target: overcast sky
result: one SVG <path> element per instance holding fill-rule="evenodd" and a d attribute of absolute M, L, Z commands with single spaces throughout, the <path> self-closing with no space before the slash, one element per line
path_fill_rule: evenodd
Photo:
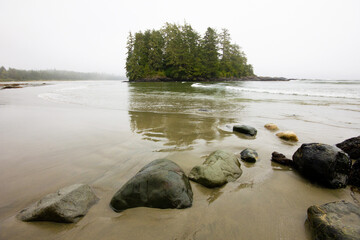
<path fill-rule="evenodd" d="M 116 0 L 0 0 L 0 66 L 24 69 L 56 69 L 89 72 L 104 72 L 125 75 L 126 42 L 129 31 L 135 32 L 148 29 L 160 29 L 166 22 L 183 24 L 184 20 L 202 35 L 209 26 L 218 29 L 225 28 L 229 29 L 232 40 L 242 47 L 254 69 L 256 74 L 262 76 L 279 76 L 295 78 L 342 79 L 360 79 L 360 0 L 207 0 L 130 0 L 126 1 Z"/>

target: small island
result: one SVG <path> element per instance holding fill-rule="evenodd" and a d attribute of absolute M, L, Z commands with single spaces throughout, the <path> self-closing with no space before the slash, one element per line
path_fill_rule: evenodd
<path fill-rule="evenodd" d="M 247 63 L 247 59 L 245 53 L 241 50 L 240 46 L 231 42 L 230 34 L 228 30 L 223 28 L 219 34 L 215 29 L 208 27 L 203 37 L 191 27 L 191 25 L 186 23 L 182 25 L 166 23 L 161 30 L 146 30 L 145 32 L 129 33 L 127 45 L 126 74 L 130 81 L 222 81 L 245 80 L 262 80 L 254 74 L 252 65 Z M 285 80 L 280 77 L 279 80 Z M 269 77 L 264 80 L 269 80 Z"/>

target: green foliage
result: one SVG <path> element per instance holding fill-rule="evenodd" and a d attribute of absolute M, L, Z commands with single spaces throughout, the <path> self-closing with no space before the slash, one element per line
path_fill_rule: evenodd
<path fill-rule="evenodd" d="M 135 35 L 129 34 L 127 46 L 128 52 L 126 65 L 127 77 L 132 81 L 144 79 L 167 78 L 184 81 L 191 80 L 198 80 L 222 78 L 237 78 L 254 75 L 253 70 L 251 65 L 247 64 L 247 60 L 245 55 L 241 50 L 239 46 L 235 44 L 231 44 L 229 31 L 224 28 L 219 35 L 213 28 L 208 28 L 203 38 L 187 23 L 183 25 L 173 24 L 166 23 L 162 29 L 135 33 Z"/>
<path fill-rule="evenodd" d="M 49 70 L 39 70 L 41 71 L 28 70 L 30 71 L 11 68 L 10 67 L 7 71 L 6 68 L 2 66 L 0 69 L 0 80 L 11 81 L 16 81 L 39 80 L 101 80 L 110 80 L 121 79 L 117 76 L 105 74 L 93 73 L 85 73 L 69 71 Z"/>

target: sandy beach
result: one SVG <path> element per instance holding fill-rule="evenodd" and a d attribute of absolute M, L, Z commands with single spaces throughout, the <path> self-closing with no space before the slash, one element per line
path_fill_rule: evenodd
<path fill-rule="evenodd" d="M 271 82 L 265 83 L 257 82 L 204 84 L 192 83 L 132 83 L 116 81 L 72 81 L 66 82 L 49 82 L 40 86 L 0 90 L 0 239 L 175 239 L 311 239 L 305 223 L 308 206 L 339 200 L 356 201 L 351 195 L 350 187 L 334 190 L 311 183 L 293 170 L 271 162 L 271 152 L 278 151 L 289 157 L 304 143 L 319 142 L 333 145 L 346 139 L 360 135 L 360 84 L 356 82 L 321 83 L 325 92 L 316 92 L 319 83 L 309 81 Z M 243 174 L 239 179 L 220 188 L 209 189 L 191 181 L 194 196 L 193 207 L 181 210 L 166 209 L 136 208 L 117 213 L 110 209 L 109 203 L 114 193 L 146 164 L 158 158 L 166 158 L 178 163 L 187 175 L 192 167 L 202 163 L 207 155 L 216 150 L 223 149 L 239 155 L 244 148 L 256 149 L 260 159 L 254 164 L 241 162 Z M 47 194 L 74 183 L 85 183 L 90 185 L 100 199 L 79 222 L 72 224 L 44 222 L 22 222 L 14 217 L 18 212 Z M 292 130 L 300 138 L 298 143 L 288 143 L 276 137 L 275 133 L 264 128 L 265 123 L 276 123 L 281 131 Z M 237 123 L 251 125 L 258 130 L 257 138 L 246 138 L 231 131 L 231 126 Z"/>

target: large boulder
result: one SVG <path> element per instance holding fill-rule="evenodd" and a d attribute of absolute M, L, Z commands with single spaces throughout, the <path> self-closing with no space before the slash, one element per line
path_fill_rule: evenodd
<path fill-rule="evenodd" d="M 25 209 L 20 212 L 17 216 L 17 218 L 23 221 L 47 221 L 69 223 L 77 222 L 82 217 L 86 214 L 89 208 L 98 201 L 97 197 L 89 186 L 84 184 L 76 184 L 60 189 L 58 192 L 50 194 L 46 196 L 32 205 Z"/>
<path fill-rule="evenodd" d="M 345 152 L 353 159 L 360 159 L 360 136 L 352 138 L 351 138 L 344 141 L 335 145 L 341 149 Z"/>
<path fill-rule="evenodd" d="M 318 240 L 332 239 L 351 240 L 360 239 L 360 209 L 357 205 L 347 202 L 343 201 L 339 201 L 317 206 L 312 206 L 308 208 L 307 212 L 309 225 L 311 229 L 313 235 L 313 239 Z"/>
<path fill-rule="evenodd" d="M 349 177 L 349 184 L 355 186 L 360 187 L 360 160 L 357 160 L 352 166 Z"/>
<path fill-rule="evenodd" d="M 253 163 L 255 163 L 258 158 L 258 154 L 255 150 L 251 149 L 250 149 L 246 148 L 248 149 L 243 150 L 240 154 L 242 160 L 246 162 Z"/>
<path fill-rule="evenodd" d="M 183 171 L 176 163 L 166 159 L 159 159 L 151 162 L 144 167 L 133 177 L 118 190 L 113 197 L 110 203 L 110 206 L 114 211 L 119 212 L 129 208 L 142 207 L 148 207 L 165 209 L 166 208 L 178 208 L 178 209 L 190 207 L 192 205 L 193 195 L 190 183 Z"/>
<path fill-rule="evenodd" d="M 347 182 L 351 167 L 351 161 L 345 153 L 336 147 L 325 144 L 317 143 L 310 143 L 308 144 L 304 144 L 293 154 L 293 158 L 294 166 L 301 174 L 309 178 L 309 179 L 317 181 L 331 188 L 341 188 L 346 187 Z"/>
<path fill-rule="evenodd" d="M 253 127 L 246 125 L 234 125 L 233 127 L 233 131 L 236 132 L 242 133 L 243 134 L 252 136 L 256 136 L 257 132 L 257 130 Z"/>
<path fill-rule="evenodd" d="M 219 150 L 210 154 L 203 164 L 199 166 L 195 166 L 190 172 L 189 177 L 190 179 L 203 185 L 210 188 L 215 187 L 219 187 L 229 182 L 234 181 L 240 177 L 242 173 L 241 166 L 236 156 L 232 153 L 220 150 Z"/>

